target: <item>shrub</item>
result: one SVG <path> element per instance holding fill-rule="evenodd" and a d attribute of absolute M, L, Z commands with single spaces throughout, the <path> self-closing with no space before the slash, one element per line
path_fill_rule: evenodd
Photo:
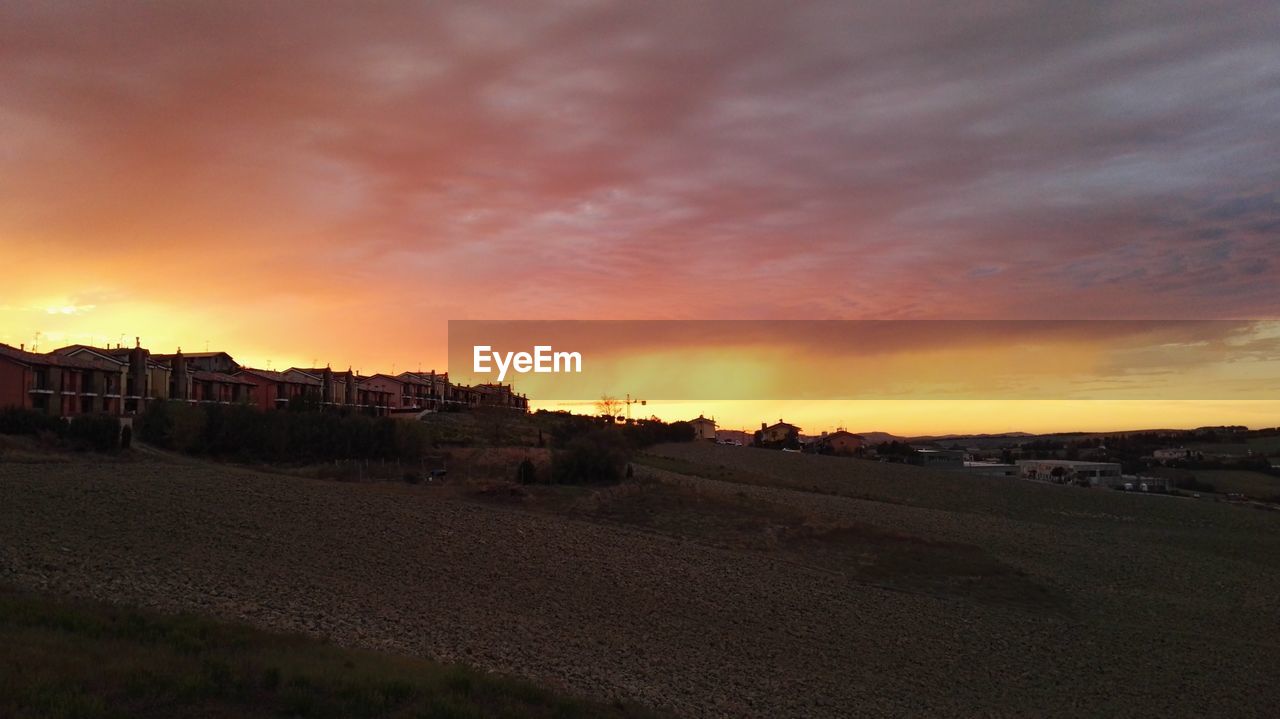
<path fill-rule="evenodd" d="M 72 418 L 68 426 L 66 437 L 77 449 L 88 449 L 101 452 L 116 451 L 120 445 L 120 423 L 117 418 L 106 415 L 79 415 Z"/>
<path fill-rule="evenodd" d="M 191 404 L 180 402 L 158 402 L 150 405 L 136 421 L 140 439 L 158 446 L 182 452 L 251 461 L 312 463 L 341 459 L 402 459 L 415 461 L 424 456 L 431 445 L 431 430 L 420 423 L 354 413 L 308 411 L 298 406 L 284 412 L 274 411 L 264 412 L 248 405 Z"/>
<path fill-rule="evenodd" d="M 67 426 L 66 422 L 59 418 L 39 411 L 14 407 L 0 409 L 0 434 L 21 434 L 38 435 L 42 433 L 49 433 L 61 436 L 65 433 Z"/>
<path fill-rule="evenodd" d="M 536 482 L 536 468 L 534 464 L 529 458 L 525 458 L 517 467 L 517 482 L 521 484 L 531 484 Z"/>
<path fill-rule="evenodd" d="M 162 448 L 191 453 L 204 451 L 205 447 L 206 412 L 204 408 L 177 401 L 151 402 L 137 420 L 139 439 Z"/>
<path fill-rule="evenodd" d="M 604 429 L 577 437 L 569 442 L 565 449 L 553 455 L 552 468 L 552 478 L 556 483 L 573 484 L 615 482 L 621 479 L 630 454 L 624 437 L 615 430 Z"/>

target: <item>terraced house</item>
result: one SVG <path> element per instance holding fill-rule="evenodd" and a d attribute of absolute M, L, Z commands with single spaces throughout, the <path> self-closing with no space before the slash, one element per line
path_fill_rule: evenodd
<path fill-rule="evenodd" d="M 47 413 L 56 416 L 72 416 L 91 413 L 121 414 L 125 374 L 122 365 L 107 358 L 86 354 L 73 355 L 29 352 L 23 348 L 0 343 L 0 406 L 18 407 Z"/>
<path fill-rule="evenodd" d="M 194 403 L 251 404 L 264 411 L 287 408 L 295 402 L 305 402 L 315 408 L 359 411 L 382 416 L 481 406 L 489 406 L 528 411 L 528 399 L 506 384 L 469 386 L 451 385 L 445 372 L 360 375 L 353 371 L 335 372 L 330 368 L 291 368 L 282 372 L 241 366 L 227 352 L 152 354 L 135 338 L 135 347 L 71 345 L 46 353 L 27 352 L 26 348 L 0 344 L 0 406 L 32 409 L 63 417 L 87 413 L 130 415 L 143 411 L 150 402 L 170 400 Z"/>
<path fill-rule="evenodd" d="M 261 410 L 286 409 L 292 403 L 309 401 L 319 406 L 322 384 L 319 379 L 300 373 L 290 373 L 244 367 L 235 372 L 233 376 L 255 384 L 255 403 Z"/>
<path fill-rule="evenodd" d="M 170 399 L 195 403 L 254 403 L 256 384 L 248 380 L 228 373 L 239 369 L 230 355 L 221 352 L 184 355 L 180 349 L 173 355 L 154 355 L 157 361 L 167 363 L 170 368 Z"/>
<path fill-rule="evenodd" d="M 401 384 L 400 409 L 404 411 L 416 411 L 439 408 L 448 382 L 448 374 L 438 374 L 434 370 L 426 373 L 420 372 L 403 372 L 395 377 Z"/>
<path fill-rule="evenodd" d="M 124 392 L 122 413 L 129 414 L 140 412 L 150 402 L 168 400 L 170 387 L 170 369 L 168 364 L 156 361 L 147 349 L 141 347 L 139 339 L 135 339 L 135 347 L 127 348 L 119 346 L 103 348 L 80 344 L 66 346 L 52 351 L 57 355 L 95 358 L 114 363 L 121 367 L 124 374 Z"/>

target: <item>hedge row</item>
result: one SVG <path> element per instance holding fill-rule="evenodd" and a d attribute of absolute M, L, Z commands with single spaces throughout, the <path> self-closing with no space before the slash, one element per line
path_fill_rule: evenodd
<path fill-rule="evenodd" d="M 95 414 L 79 415 L 67 420 L 34 410 L 9 407 L 0 410 L 0 434 L 43 435 L 56 438 L 60 443 L 75 449 L 100 451 L 104 452 L 119 449 L 121 440 L 121 425 L 119 420 L 113 416 Z"/>
<path fill-rule="evenodd" d="M 342 459 L 418 459 L 429 447 L 429 431 L 421 423 L 350 413 L 308 411 L 266 412 L 244 405 L 194 405 L 178 402 L 157 402 L 149 405 L 137 421 L 138 439 L 160 447 L 180 452 L 250 461 L 302 463 Z"/>

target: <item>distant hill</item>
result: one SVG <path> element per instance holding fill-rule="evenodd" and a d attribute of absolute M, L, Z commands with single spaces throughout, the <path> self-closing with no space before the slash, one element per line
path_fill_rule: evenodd
<path fill-rule="evenodd" d="M 971 439 L 1014 439 L 1033 438 L 1039 436 L 1031 433 L 1021 432 L 1007 432 L 1009 433 L 987 434 L 952 434 L 932 436 L 919 436 L 907 438 L 911 441 L 917 441 L 921 442 L 932 441 Z"/>
<path fill-rule="evenodd" d="M 870 432 L 855 432 L 860 435 L 869 443 L 875 444 L 894 441 L 901 441 L 906 438 L 899 436 L 884 432 L 876 431 Z"/>

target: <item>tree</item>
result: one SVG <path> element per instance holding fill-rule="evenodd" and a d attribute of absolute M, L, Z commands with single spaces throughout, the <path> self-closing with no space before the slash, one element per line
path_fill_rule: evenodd
<path fill-rule="evenodd" d="M 609 417 L 611 422 L 620 414 L 622 407 L 622 403 L 618 398 L 607 395 L 602 395 L 600 399 L 594 404 L 598 415 Z"/>

